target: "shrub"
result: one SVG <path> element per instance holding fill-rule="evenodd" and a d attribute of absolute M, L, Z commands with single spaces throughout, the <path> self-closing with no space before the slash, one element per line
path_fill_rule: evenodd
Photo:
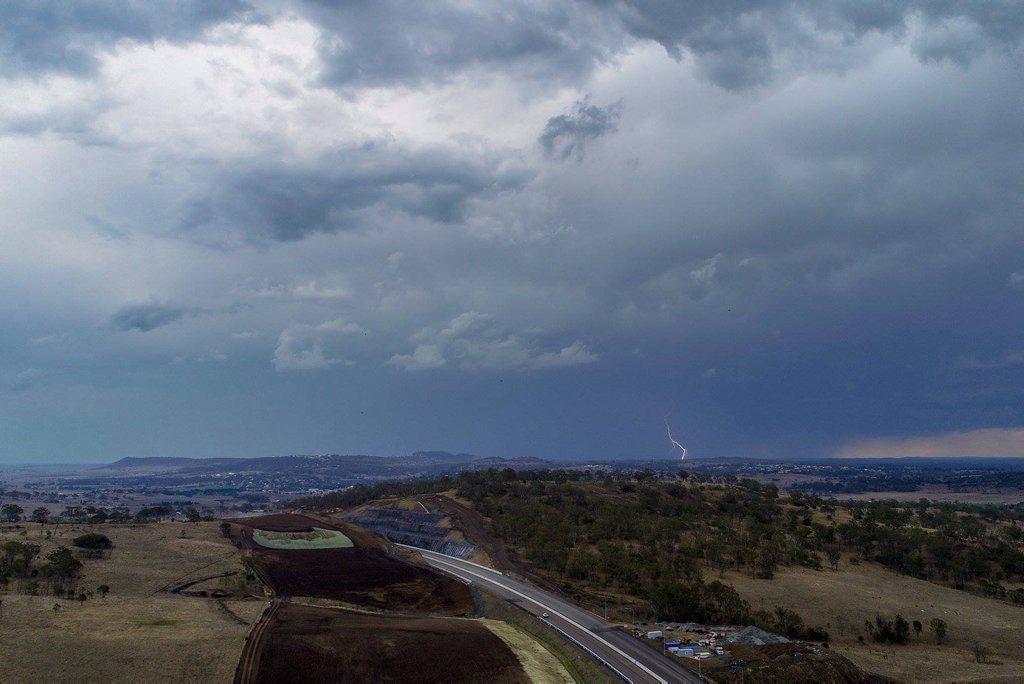
<path fill-rule="evenodd" d="M 78 537 L 73 540 L 73 544 L 80 548 L 98 551 L 111 549 L 114 545 L 107 536 L 99 533 L 88 533 Z"/>

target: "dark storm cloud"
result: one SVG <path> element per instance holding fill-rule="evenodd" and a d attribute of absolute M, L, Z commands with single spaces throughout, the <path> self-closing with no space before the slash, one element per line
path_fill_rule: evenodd
<path fill-rule="evenodd" d="M 951 60 L 962 64 L 995 45 L 1018 45 L 1024 28 L 1024 19 L 1014 3 L 922 2 L 810 0 L 763 2 L 752 0 L 587 0 L 575 3 L 505 3 L 492 9 L 452 2 L 413 3 L 377 2 L 336 3 L 312 0 L 298 6 L 323 32 L 318 49 L 324 63 L 323 82 L 344 88 L 445 81 L 473 67 L 504 70 L 543 81 L 573 81 L 613 57 L 629 37 L 659 43 L 676 61 L 692 55 L 701 74 L 723 89 L 738 90 L 768 82 L 776 71 L 780 53 L 794 51 L 807 55 L 830 42 L 851 47 L 869 34 L 903 35 L 914 22 L 921 26 L 912 48 L 922 60 Z M 841 58 L 831 66 L 842 69 Z"/>
<path fill-rule="evenodd" d="M 137 330 L 141 332 L 148 332 L 181 320 L 189 312 L 184 309 L 163 304 L 152 303 L 127 306 L 121 309 L 111 318 L 111 322 L 114 327 L 123 331 Z"/>
<path fill-rule="evenodd" d="M 570 3 L 511 3 L 467 5 L 454 2 L 413 3 L 386 1 L 337 3 L 324 0 L 305 3 L 308 14 L 325 31 L 318 49 L 325 64 L 324 82 L 338 86 L 374 86 L 444 80 L 461 71 L 474 67 L 510 69 L 545 78 L 569 78 L 588 72 L 596 60 L 604 59 L 621 39 L 609 31 L 602 13 L 581 13 Z"/>
<path fill-rule="evenodd" d="M 239 17 L 249 10 L 249 4 L 238 0 L 170 0 L 154 3 L 141 3 L 128 0 L 81 0 L 73 2 L 61 2 L 54 0 L 14 0 L 0 4 L 0 74 L 11 76 L 20 74 L 37 75 L 48 72 L 82 75 L 92 72 L 97 64 L 96 51 L 97 47 L 111 47 L 120 39 L 148 42 L 163 38 L 174 41 L 188 39 L 217 23 Z"/>
<path fill-rule="evenodd" d="M 362 228 L 373 212 L 395 212 L 440 223 L 461 221 L 468 203 L 522 187 L 530 178 L 529 172 L 504 164 L 500 158 L 462 158 L 448 151 L 398 151 L 385 144 L 360 146 L 323 156 L 313 164 L 301 167 L 263 164 L 261 168 L 238 168 L 215 183 L 217 190 L 190 203 L 184 225 L 189 230 L 211 225 L 243 230 L 256 237 L 285 242 L 303 239 L 315 233 L 331 233 Z"/>
<path fill-rule="evenodd" d="M 572 113 L 555 116 L 549 119 L 538 141 L 544 149 L 547 156 L 565 161 L 571 157 L 582 162 L 585 147 L 590 142 L 606 134 L 615 132 L 621 112 L 621 103 L 617 103 L 605 108 L 590 104 L 588 98 L 575 102 Z"/>
<path fill-rule="evenodd" d="M 773 73 L 778 53 L 788 49 L 813 50 L 823 34 L 837 35 L 844 43 L 856 42 L 871 33 L 902 34 L 915 19 L 923 23 L 922 34 L 912 47 L 920 59 L 948 59 L 961 63 L 995 45 L 1011 46 L 1019 43 L 1024 32 L 1024 16 L 1017 3 L 1007 1 L 991 3 L 937 2 L 898 2 L 845 0 L 784 2 L 691 0 L 623 0 L 616 2 L 593 0 L 594 5 L 611 10 L 631 36 L 660 43 L 673 58 L 681 60 L 686 52 L 692 53 L 700 70 L 713 83 L 727 89 L 740 89 L 768 81 Z"/>

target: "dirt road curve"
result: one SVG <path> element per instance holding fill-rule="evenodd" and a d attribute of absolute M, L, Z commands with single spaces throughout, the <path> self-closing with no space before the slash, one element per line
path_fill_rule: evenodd
<path fill-rule="evenodd" d="M 243 649 L 235 675 L 234 684 L 251 684 L 255 679 L 262 650 L 262 642 L 265 631 L 272 622 L 281 605 L 281 601 L 274 599 L 264 612 L 260 619 L 253 627 Z"/>

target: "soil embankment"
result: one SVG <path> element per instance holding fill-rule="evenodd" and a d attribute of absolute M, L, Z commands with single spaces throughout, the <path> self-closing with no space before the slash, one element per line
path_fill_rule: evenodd
<path fill-rule="evenodd" d="M 225 529 L 275 595 L 275 609 L 268 612 L 258 629 L 254 630 L 235 682 L 298 682 L 321 681 L 352 682 L 379 681 L 529 683 L 530 679 L 509 645 L 478 621 L 441 616 L 468 616 L 476 610 L 469 587 L 452 578 L 388 554 L 386 546 L 373 534 L 338 520 L 300 515 L 272 515 L 229 522 Z M 272 549 L 253 542 L 252 530 L 304 533 L 315 527 L 342 531 L 353 543 L 352 548 Z M 306 598 L 336 600 L 356 609 L 303 604 Z"/>
<path fill-rule="evenodd" d="M 273 636 L 264 643 L 257 675 L 253 681 L 259 683 L 316 682 L 394 682 L 401 681 L 524 684 L 530 681 L 515 655 L 503 641 L 478 621 L 414 616 L 374 615 L 352 611 L 285 603 L 273 617 L 267 631 Z"/>

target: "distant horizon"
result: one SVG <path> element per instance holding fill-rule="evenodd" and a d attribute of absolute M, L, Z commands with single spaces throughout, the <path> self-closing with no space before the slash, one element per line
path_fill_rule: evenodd
<path fill-rule="evenodd" d="M 802 457 L 738 456 L 689 457 L 685 460 L 669 458 L 649 458 L 627 457 L 603 459 L 547 459 L 529 456 L 480 456 L 463 452 L 446 452 L 442 452 L 452 456 L 470 456 L 475 460 L 492 460 L 511 461 L 527 459 L 534 459 L 553 464 L 569 464 L 660 463 L 677 463 L 682 470 L 687 462 L 721 461 L 757 461 L 783 463 L 898 461 L 1024 461 L 1024 456 L 918 456 Z M 442 453 L 437 450 L 418 450 L 407 454 L 396 454 L 383 456 L 363 453 L 343 453 L 339 452 L 303 454 L 297 453 L 268 456 L 213 456 L 201 457 L 179 456 L 125 456 L 110 461 L 90 462 L 58 462 L 32 463 L 0 462 L 0 470 L 7 468 L 61 468 L 76 469 L 107 466 L 129 459 L 144 460 L 193 460 L 197 461 L 226 460 L 243 460 L 306 457 L 311 458 L 329 456 L 392 459 L 408 458 L 420 453 Z"/>

